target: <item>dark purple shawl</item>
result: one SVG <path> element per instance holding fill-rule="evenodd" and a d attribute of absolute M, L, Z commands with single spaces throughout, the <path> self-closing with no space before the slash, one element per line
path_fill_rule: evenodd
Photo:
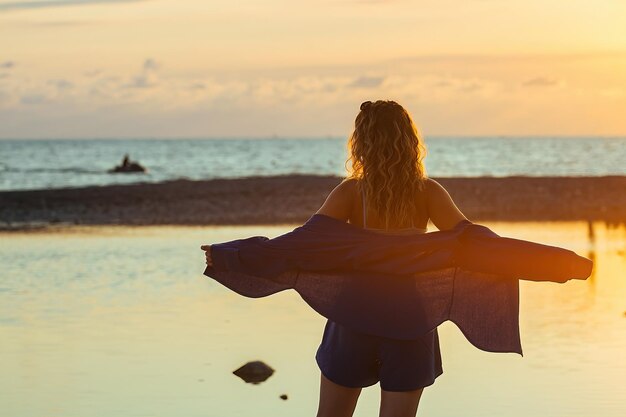
<path fill-rule="evenodd" d="M 522 353 L 519 331 L 519 280 L 564 282 L 570 279 L 585 279 L 591 274 L 592 262 L 568 250 L 527 241 L 501 237 L 486 227 L 463 220 L 450 230 L 413 235 L 388 235 L 366 230 L 322 214 L 315 214 L 303 225 L 274 239 L 258 236 L 211 245 L 213 266 L 205 269 L 203 273 L 243 296 L 258 298 L 292 288 L 315 310 L 326 318 L 361 332 L 398 339 L 412 339 L 427 333 L 446 320 L 454 322 L 473 345 L 485 351 Z"/>

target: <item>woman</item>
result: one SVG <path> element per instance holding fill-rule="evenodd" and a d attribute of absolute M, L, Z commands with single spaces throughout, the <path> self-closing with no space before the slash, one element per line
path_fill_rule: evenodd
<path fill-rule="evenodd" d="M 409 113 L 397 102 L 380 100 L 375 102 L 366 101 L 361 106 L 349 142 L 351 174 L 331 192 L 317 213 L 382 233 L 400 234 L 425 233 L 429 219 L 439 230 L 450 229 L 466 218 L 456 206 L 445 189 L 437 182 L 426 177 L 422 161 L 425 154 L 425 148 Z M 362 388 L 380 381 L 381 389 L 380 416 L 415 416 L 423 388 L 433 383 L 435 378 L 442 373 L 437 329 L 416 340 L 399 340 L 359 333 L 329 320 L 325 327 L 322 341 L 315 357 L 321 370 L 321 379 L 318 417 L 335 417 L 352 416 Z M 207 266 L 212 264 L 210 246 L 205 246 Z"/>

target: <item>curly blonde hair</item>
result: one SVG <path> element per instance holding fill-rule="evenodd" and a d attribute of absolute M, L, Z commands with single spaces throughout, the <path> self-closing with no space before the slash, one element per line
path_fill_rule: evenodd
<path fill-rule="evenodd" d="M 385 229 L 410 226 L 412 221 L 423 207 L 420 203 L 420 195 L 425 186 L 426 176 L 425 168 L 422 161 L 426 153 L 426 149 L 411 116 L 403 107 L 394 101 L 380 100 L 374 102 L 368 101 L 361 104 L 360 111 L 355 120 L 355 127 L 348 140 L 349 157 L 346 162 L 348 173 L 347 179 L 357 179 L 358 189 L 365 192 L 367 208 L 374 210 L 385 225 Z"/>

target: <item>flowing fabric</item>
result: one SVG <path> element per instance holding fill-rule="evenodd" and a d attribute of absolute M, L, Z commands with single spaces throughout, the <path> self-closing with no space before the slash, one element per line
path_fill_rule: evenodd
<path fill-rule="evenodd" d="M 570 279 L 585 279 L 591 274 L 592 262 L 567 249 L 499 236 L 487 227 L 464 220 L 449 230 L 409 235 L 388 235 L 367 230 L 325 215 L 314 214 L 305 224 L 273 239 L 257 236 L 211 245 L 212 263 L 203 273 L 243 296 L 259 298 L 292 288 L 315 310 L 326 318 L 364 333 L 399 339 L 412 339 L 423 335 L 447 320 L 454 322 L 473 346 L 485 351 L 522 353 L 519 329 L 519 279 L 564 283 Z"/>

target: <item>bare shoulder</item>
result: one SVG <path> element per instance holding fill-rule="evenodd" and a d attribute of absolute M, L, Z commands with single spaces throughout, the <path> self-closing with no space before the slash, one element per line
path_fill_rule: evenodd
<path fill-rule="evenodd" d="M 339 183 L 329 194 L 324 203 L 316 213 L 325 215 L 346 221 L 348 220 L 351 211 L 355 193 L 356 193 L 358 180 L 350 178 L 348 178 Z"/>
<path fill-rule="evenodd" d="M 425 190 L 426 190 L 428 208 L 430 217 L 432 221 L 440 230 L 451 229 L 460 221 L 466 219 L 464 215 L 454 202 L 446 189 L 438 182 L 431 178 L 427 178 Z"/>
<path fill-rule="evenodd" d="M 337 187 L 337 188 L 341 188 L 343 193 L 344 192 L 348 194 L 352 194 L 356 192 L 357 191 L 358 183 L 358 179 L 352 178 L 345 178 Z"/>
<path fill-rule="evenodd" d="M 430 195 L 431 194 L 441 193 L 443 191 L 447 192 L 445 188 L 438 182 L 432 178 L 428 177 L 425 180 L 425 188 L 426 192 Z"/>
<path fill-rule="evenodd" d="M 447 201 L 452 199 L 449 193 L 446 188 L 437 181 L 431 178 L 427 178 L 425 184 L 425 190 L 428 201 L 434 201 L 432 202 L 443 201 Z"/>
<path fill-rule="evenodd" d="M 330 195 L 333 195 L 334 198 L 346 199 L 348 201 L 352 201 L 354 197 L 358 191 L 358 180 L 353 178 L 345 178 L 331 191 Z"/>

